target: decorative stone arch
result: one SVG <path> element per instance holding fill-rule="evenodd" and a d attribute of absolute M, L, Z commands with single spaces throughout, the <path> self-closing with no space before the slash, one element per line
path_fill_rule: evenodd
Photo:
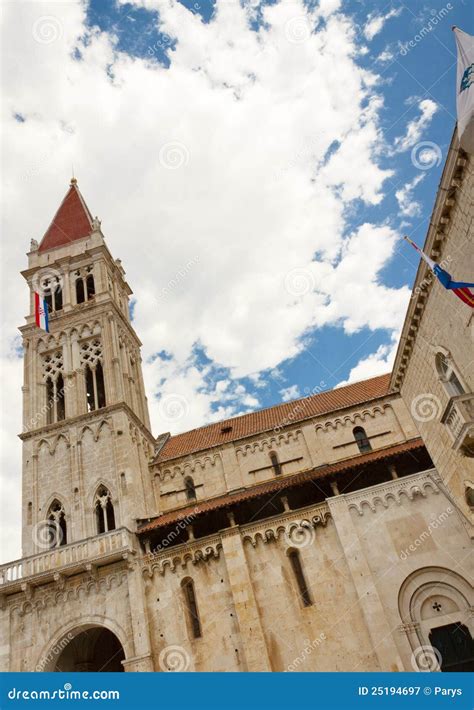
<path fill-rule="evenodd" d="M 113 487 L 110 486 L 101 479 L 96 485 L 93 491 L 92 501 L 89 509 L 91 513 L 93 530 L 91 534 L 95 535 L 114 530 L 120 527 L 118 514 L 120 507 L 118 496 L 113 491 Z M 99 512 L 101 515 L 102 529 L 98 529 L 98 509 L 96 508 L 100 502 Z M 103 496 L 101 492 L 101 488 L 104 493 Z"/>
<path fill-rule="evenodd" d="M 445 568 L 435 566 L 422 568 L 411 573 L 401 585 L 398 600 L 399 611 L 402 622 L 402 630 L 406 633 L 411 649 L 411 667 L 405 670 L 421 669 L 426 670 L 440 670 L 440 655 L 438 650 L 433 648 L 430 637 L 434 629 L 462 624 L 474 637 L 474 621 L 471 614 L 474 603 L 474 589 L 467 580 L 456 572 Z"/>
<path fill-rule="evenodd" d="M 124 654 L 124 662 L 134 656 L 132 634 L 127 634 L 123 628 L 116 622 L 109 618 L 102 615 L 82 615 L 61 626 L 43 647 L 41 652 L 37 659 L 34 671 L 39 672 L 50 672 L 55 670 L 59 656 L 69 643 L 82 633 L 95 628 L 103 629 L 112 633 L 116 638 L 122 647 Z"/>
<path fill-rule="evenodd" d="M 454 396 L 470 391 L 449 349 L 439 345 L 432 346 L 433 357 L 432 364 L 438 381 L 440 382 L 448 396 Z M 440 367 L 441 361 L 444 363 L 443 367 Z"/>

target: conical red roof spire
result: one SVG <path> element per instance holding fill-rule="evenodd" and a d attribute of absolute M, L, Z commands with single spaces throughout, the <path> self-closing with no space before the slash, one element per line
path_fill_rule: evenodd
<path fill-rule="evenodd" d="M 45 234 L 39 246 L 39 251 L 44 251 L 55 248 L 86 237 L 90 235 L 92 231 L 92 216 L 79 190 L 76 179 L 72 177 L 69 189 Z"/>

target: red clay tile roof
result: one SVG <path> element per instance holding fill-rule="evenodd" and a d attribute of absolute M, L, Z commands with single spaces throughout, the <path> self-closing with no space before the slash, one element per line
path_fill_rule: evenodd
<path fill-rule="evenodd" d="M 251 487 L 233 494 L 226 494 L 173 511 L 167 512 L 138 528 L 138 534 L 151 531 L 193 516 L 242 502 L 246 500 L 304 483 L 308 481 L 340 473 L 353 468 L 390 458 L 419 449 L 424 449 L 424 444 L 421 438 L 417 438 L 405 442 L 362 454 L 337 462 L 268 481 Z"/>
<path fill-rule="evenodd" d="M 39 246 L 39 251 L 44 251 L 61 246 L 76 240 L 81 239 L 90 235 L 92 231 L 92 216 L 84 201 L 82 196 L 74 179 L 73 178 L 69 189 L 41 242 Z"/>
<path fill-rule="evenodd" d="M 179 457 L 273 429 L 278 428 L 319 415 L 366 402 L 387 395 L 389 391 L 390 373 L 363 381 L 258 411 L 209 425 L 170 437 L 157 456 L 156 463 Z M 222 433 L 222 428 L 231 427 L 230 432 Z"/>

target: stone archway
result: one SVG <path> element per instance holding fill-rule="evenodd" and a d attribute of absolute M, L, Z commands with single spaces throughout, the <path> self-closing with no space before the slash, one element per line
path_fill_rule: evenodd
<path fill-rule="evenodd" d="M 441 567 L 426 567 L 412 572 L 403 583 L 399 595 L 399 610 L 403 626 L 412 650 L 411 668 L 415 670 L 445 671 L 454 670 L 473 670 L 474 652 L 472 638 L 474 634 L 474 623 L 470 612 L 474 603 L 474 591 L 469 582 L 456 572 Z"/>
<path fill-rule="evenodd" d="M 122 663 L 125 659 L 125 651 L 117 635 L 107 628 L 100 625 L 87 624 L 70 630 L 60 641 L 53 645 L 42 670 L 52 672 L 123 672 L 124 668 Z"/>

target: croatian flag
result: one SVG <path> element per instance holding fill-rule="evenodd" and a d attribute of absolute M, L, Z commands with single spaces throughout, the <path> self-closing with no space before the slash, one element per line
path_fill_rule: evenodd
<path fill-rule="evenodd" d="M 474 282 L 461 282 L 453 281 L 449 273 L 443 269 L 440 265 L 435 262 L 429 257 L 411 240 L 406 235 L 404 239 L 415 248 L 422 258 L 428 265 L 445 289 L 452 290 L 455 295 L 468 306 L 474 309 L 474 293 L 470 290 L 474 288 Z"/>
<path fill-rule="evenodd" d="M 36 292 L 34 293 L 35 301 L 35 313 L 36 325 L 40 328 L 44 330 L 49 333 L 49 328 L 48 307 L 46 301 Z"/>

